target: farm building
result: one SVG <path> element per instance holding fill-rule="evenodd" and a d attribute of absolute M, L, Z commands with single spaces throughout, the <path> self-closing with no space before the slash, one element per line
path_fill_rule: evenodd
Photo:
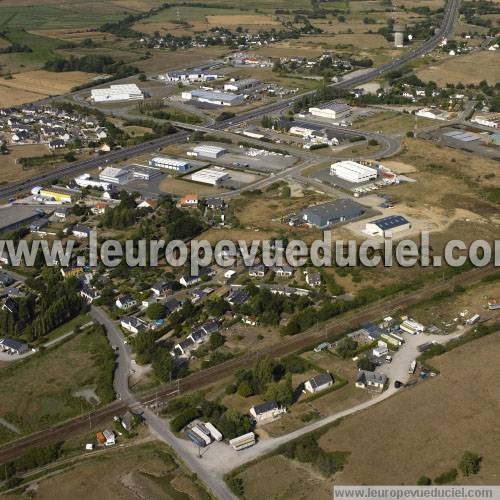
<path fill-rule="evenodd" d="M 154 157 L 147 163 L 152 167 L 161 168 L 178 172 L 184 172 L 188 171 L 190 167 L 189 163 L 183 160 L 179 160 L 171 158 L 165 157 Z"/>
<path fill-rule="evenodd" d="M 145 98 L 142 92 L 136 84 L 123 84 L 121 85 L 112 85 L 108 88 L 92 89 L 91 92 L 91 98 L 95 103 L 106 102 L 136 100 L 141 100 Z"/>
<path fill-rule="evenodd" d="M 350 106 L 342 103 L 331 102 L 308 108 L 311 115 L 323 118 L 331 119 L 335 120 L 339 118 L 339 116 L 344 114 L 350 110 Z"/>
<path fill-rule="evenodd" d="M 235 92 L 239 92 L 255 88 L 259 86 L 261 82 L 256 79 L 243 79 L 229 82 L 224 85 L 224 91 Z"/>
<path fill-rule="evenodd" d="M 327 389 L 331 387 L 334 383 L 333 379 L 329 373 L 322 373 L 313 377 L 305 382 L 304 386 L 307 391 L 314 394 Z"/>
<path fill-rule="evenodd" d="M 378 174 L 376 169 L 372 168 L 350 160 L 333 163 L 330 168 L 330 174 L 353 183 L 361 183 L 370 181 L 376 179 Z"/>
<path fill-rule="evenodd" d="M 183 100 L 191 100 L 221 106 L 233 106 L 242 104 L 245 98 L 243 95 L 228 93 L 229 92 L 210 91 L 199 89 L 182 92 L 181 96 Z"/>
<path fill-rule="evenodd" d="M 324 228 L 339 223 L 357 218 L 364 214 L 365 208 L 361 205 L 347 198 L 345 199 L 341 199 L 330 202 L 309 207 L 302 212 L 302 219 L 310 225 L 320 228 Z"/>
<path fill-rule="evenodd" d="M 200 170 L 196 172 L 191 175 L 191 180 L 198 182 L 215 186 L 220 185 L 224 181 L 229 179 L 230 177 L 226 170 L 213 168 L 209 169 Z"/>
<path fill-rule="evenodd" d="M 201 145 L 193 148 L 193 152 L 198 156 L 206 157 L 207 158 L 214 159 L 218 158 L 224 154 L 227 153 L 226 149 L 218 146 L 206 145 Z"/>
<path fill-rule="evenodd" d="M 400 215 L 392 215 L 366 223 L 365 227 L 365 231 L 367 234 L 385 237 L 392 237 L 394 234 L 408 230 L 411 228 L 410 222 L 404 217 Z"/>

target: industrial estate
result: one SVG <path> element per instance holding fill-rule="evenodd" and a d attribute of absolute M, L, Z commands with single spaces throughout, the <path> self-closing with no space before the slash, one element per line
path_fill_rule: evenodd
<path fill-rule="evenodd" d="M 328 499 L 344 485 L 485 486 L 498 484 L 500 457 L 496 436 L 500 403 L 495 383 L 500 352 L 500 275 L 484 244 L 494 248 L 500 220 L 500 3 L 494 0 L 288 0 L 244 2 L 75 1 L 4 0 L 0 5 L 0 376 L 0 496 L 37 498 Z M 269 263 L 260 249 L 249 264 L 240 244 L 266 240 L 274 253 L 282 244 L 299 241 L 311 250 L 327 233 L 333 241 L 380 244 L 370 247 L 369 258 L 388 257 L 387 240 L 421 250 L 427 234 L 431 255 L 439 257 L 452 239 L 464 242 L 452 255 L 464 258 L 459 265 L 427 266 L 421 253 L 411 266 L 363 266 L 356 257 L 334 265 Z M 107 265 L 100 258 L 91 264 L 94 243 L 101 251 L 109 242 L 130 243 L 129 256 L 139 255 L 143 241 L 183 242 L 193 258 L 196 241 L 209 241 L 220 260 L 204 263 L 195 274 L 189 264 L 172 265 L 176 253 L 160 249 L 156 263 Z M 39 242 L 73 248 L 65 263 L 62 253 L 49 262 Z M 478 266 L 466 253 L 469 248 L 485 262 Z M 216 245 L 222 241 L 240 243 L 237 250 Z M 22 244 L 32 251 L 32 258 L 14 250 Z"/>

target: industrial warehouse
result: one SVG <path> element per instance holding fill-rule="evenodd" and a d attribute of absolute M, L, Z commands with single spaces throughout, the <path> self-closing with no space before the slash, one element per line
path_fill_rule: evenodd
<path fill-rule="evenodd" d="M 223 168 L 217 167 L 200 170 L 191 174 L 190 179 L 195 182 L 198 182 L 215 186 L 221 185 L 224 181 L 229 180 L 230 176 Z"/>
<path fill-rule="evenodd" d="M 96 103 L 121 101 L 138 100 L 144 100 L 144 95 L 136 84 L 123 84 L 121 85 L 112 85 L 107 88 L 91 89 L 91 99 Z"/>
<path fill-rule="evenodd" d="M 244 95 L 235 94 L 227 92 L 215 91 L 211 91 L 199 89 L 182 92 L 181 96 L 183 100 L 192 101 L 197 101 L 197 102 L 210 104 L 218 106 L 236 106 L 242 104 L 245 99 Z"/>
<path fill-rule="evenodd" d="M 376 169 L 364 165 L 360 163 L 349 160 L 337 162 L 330 166 L 330 175 L 335 176 L 352 183 L 362 183 L 377 179 L 378 173 Z"/>
<path fill-rule="evenodd" d="M 187 161 L 181 160 L 165 157 L 154 157 L 147 163 L 152 167 L 160 168 L 164 169 L 182 173 L 187 171 L 192 167 Z"/>

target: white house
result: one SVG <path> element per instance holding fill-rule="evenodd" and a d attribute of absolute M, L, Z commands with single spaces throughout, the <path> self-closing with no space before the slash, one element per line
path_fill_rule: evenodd
<path fill-rule="evenodd" d="M 334 381 L 329 373 L 322 373 L 306 381 L 304 385 L 306 390 L 311 393 L 314 394 L 327 389 L 333 386 Z"/>
<path fill-rule="evenodd" d="M 250 414 L 254 419 L 258 423 L 273 420 L 280 417 L 282 414 L 286 413 L 286 407 L 280 407 L 276 401 L 268 401 L 261 404 L 253 406 L 250 410 Z"/>
<path fill-rule="evenodd" d="M 116 441 L 115 440 L 115 435 L 113 431 L 111 430 L 105 429 L 103 432 L 103 434 L 106 440 L 105 445 L 106 446 L 110 446 L 115 445 Z"/>
<path fill-rule="evenodd" d="M 386 375 L 383 374 L 365 370 L 359 370 L 357 378 L 355 385 L 359 388 L 368 388 L 373 389 L 378 391 L 382 391 L 388 379 Z"/>
<path fill-rule="evenodd" d="M 129 309 L 137 305 L 137 301 L 130 295 L 126 295 L 118 298 L 115 302 L 116 307 L 120 309 L 125 310 Z"/>
<path fill-rule="evenodd" d="M 140 319 L 133 316 L 123 316 L 120 320 L 121 327 L 130 332 L 134 334 L 138 334 L 138 333 L 147 329 L 147 323 Z"/>

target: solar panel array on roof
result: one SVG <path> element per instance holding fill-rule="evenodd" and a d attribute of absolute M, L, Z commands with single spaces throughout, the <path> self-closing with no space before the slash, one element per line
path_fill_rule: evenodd
<path fill-rule="evenodd" d="M 373 225 L 374 224 L 383 230 L 388 230 L 406 224 L 410 223 L 405 217 L 398 215 L 393 215 L 395 216 L 390 216 L 380 219 L 373 221 Z"/>
<path fill-rule="evenodd" d="M 460 130 L 453 130 L 442 134 L 445 136 L 464 142 L 468 142 L 477 140 L 481 137 L 479 135 L 471 132 L 468 132 Z"/>

